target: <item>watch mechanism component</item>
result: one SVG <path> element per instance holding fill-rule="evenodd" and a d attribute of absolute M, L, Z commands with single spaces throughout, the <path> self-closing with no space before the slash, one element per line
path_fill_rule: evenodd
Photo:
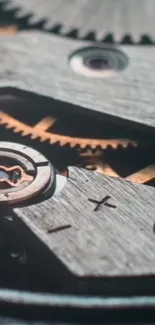
<path fill-rule="evenodd" d="M 154 0 L 121 0 L 117 1 L 109 0 L 77 0 L 56 0 L 36 0 L 0 0 L 3 9 L 10 14 L 11 11 L 18 23 L 18 19 L 27 18 L 27 26 L 35 26 L 40 23 L 44 30 L 51 30 L 55 32 L 74 37 L 102 40 L 115 40 L 116 42 L 120 42 L 126 39 L 136 42 L 139 42 L 143 36 L 147 36 L 154 41 L 155 37 L 154 29 L 152 27 L 154 24 L 154 12 L 155 4 Z"/>
<path fill-rule="evenodd" d="M 155 63 L 154 51 L 153 47 L 125 46 L 107 46 L 103 44 L 99 46 L 105 51 L 108 48 L 115 53 L 116 49 L 128 57 L 128 63 L 124 70 L 108 78 L 98 78 L 97 82 L 92 78 L 82 76 L 73 72 L 69 65 L 69 59 L 73 53 L 80 49 L 93 46 L 92 42 L 76 41 L 60 37 L 58 38 L 45 33 L 37 32 L 21 32 L 13 36 L 1 38 L 1 46 L 3 50 L 1 53 L 1 93 L 5 93 L 11 91 L 23 93 L 29 93 L 34 98 L 38 97 L 38 102 L 46 100 L 54 105 L 62 114 L 70 110 L 74 115 L 77 111 L 86 116 L 93 116 L 99 119 L 105 117 L 109 121 L 115 122 L 126 127 L 130 125 L 137 130 L 144 130 L 143 134 L 148 131 L 154 133 L 155 120 L 154 103 L 155 99 L 154 84 L 154 77 L 155 73 L 152 67 Z M 148 90 L 148 83 L 146 75 L 149 69 L 152 88 Z M 146 69 L 142 70 L 142 66 L 146 64 L 146 54 L 149 58 Z M 150 99 L 144 105 L 146 97 Z M 33 68 L 33 74 L 30 72 Z M 38 57 L 38 50 L 40 54 Z"/>
<path fill-rule="evenodd" d="M 19 292 L 0 291 L 0 304 L 4 313 L 10 310 L 16 323 L 15 317 L 27 324 L 32 315 L 33 321 L 42 321 L 45 317 L 52 322 L 70 324 L 75 322 L 75 312 L 79 324 L 108 322 L 112 324 L 132 321 L 153 323 L 150 315 L 154 315 L 154 302 L 151 297 L 154 293 L 154 206 L 155 178 L 154 129 L 155 125 L 154 104 L 154 49 L 136 46 L 108 46 L 98 43 L 74 41 L 34 32 L 22 33 L 8 39 L 3 36 L 1 41 L 0 122 L 0 203 L 1 211 L 0 226 L 1 230 L 0 237 L 1 260 L 0 271 L 0 286 L 19 288 Z M 100 41 L 128 42 L 155 41 L 154 20 L 155 0 L 88 0 L 26 0 L 0 0 L 0 5 L 18 27 L 31 29 L 36 28 L 77 38 L 83 38 Z M 2 96 L 10 93 L 26 101 L 23 106 L 10 103 L 10 107 L 3 105 Z M 15 34 L 17 28 L 13 29 L 5 33 Z M 28 290 L 45 293 L 41 294 L 28 293 Z M 148 312 L 143 318 L 142 307 Z M 3 264 L 3 254 L 8 256 Z M 150 78 L 151 90 L 148 81 L 148 70 Z M 4 308 L 13 304 L 13 308 Z M 52 294 L 47 296 L 45 292 Z"/>
<path fill-rule="evenodd" d="M 12 187 L 17 186 L 18 186 L 23 183 L 27 181 L 28 182 L 32 182 L 34 178 L 33 177 L 33 176 L 26 174 L 22 167 L 17 165 L 18 166 L 8 167 L 4 166 L 0 166 L 0 183 L 6 183 Z"/>
<path fill-rule="evenodd" d="M 52 186 L 54 192 L 55 184 L 55 174 L 53 168 L 45 157 L 41 154 L 35 150 L 23 145 L 9 142 L 0 142 L 0 159 L 1 163 L 0 168 L 0 204 L 10 204 L 14 205 L 16 203 L 20 204 L 22 202 L 32 198 L 38 195 L 42 192 L 44 192 L 47 187 Z"/>
<path fill-rule="evenodd" d="M 134 183 L 152 185 L 154 186 L 155 172 L 155 168 L 154 155 L 152 155 L 152 161 L 151 159 L 143 165 L 142 166 L 140 162 L 137 167 L 137 168 L 132 170 L 132 167 L 128 169 L 127 165 L 131 164 L 136 165 L 135 163 L 140 159 L 141 154 L 144 155 L 146 154 L 149 155 L 149 152 L 147 151 L 143 153 L 143 151 L 139 152 L 139 154 L 135 152 L 134 153 L 135 158 L 133 163 L 131 158 L 132 152 L 129 153 L 127 148 L 123 155 L 127 155 L 126 160 L 122 155 L 122 154 L 117 151 L 115 157 L 113 154 L 112 161 L 112 165 L 110 159 L 110 154 L 105 154 L 102 150 L 98 150 L 94 153 L 89 150 L 80 153 L 81 160 L 78 166 L 85 168 L 89 170 L 95 171 L 101 174 L 106 175 L 113 177 L 120 177 L 124 178 L 129 181 Z M 126 168 L 128 170 L 123 174 Z M 120 167 L 118 169 L 117 163 Z M 149 149 L 152 150 L 152 148 Z"/>
<path fill-rule="evenodd" d="M 65 127 L 65 122 L 62 118 L 63 123 L 59 123 L 55 117 L 49 116 L 43 116 L 37 123 L 33 124 L 30 117 L 29 119 L 30 126 L 1 111 L 0 114 L 0 120 L 2 135 L 5 140 L 4 131 L 9 132 L 9 135 L 15 136 L 15 140 L 17 140 L 24 144 L 29 138 L 29 143 L 35 147 L 37 143 L 39 150 L 42 150 L 44 146 L 40 147 L 42 143 L 46 143 L 48 153 L 49 149 L 48 145 L 51 146 L 49 160 L 53 159 L 54 153 L 52 154 L 53 147 L 56 143 L 60 151 L 65 150 L 62 154 L 64 165 L 58 169 L 57 160 L 54 164 L 61 174 L 67 176 L 67 167 L 72 164 L 79 167 L 85 168 L 89 170 L 94 170 L 102 174 L 114 177 L 122 177 L 132 182 L 148 184 L 152 185 L 152 181 L 155 177 L 155 167 L 153 154 L 149 159 L 150 154 L 152 151 L 151 146 L 149 149 L 149 143 L 144 145 L 143 141 L 139 147 L 139 141 L 124 139 L 107 138 L 99 139 L 88 139 L 66 135 L 62 135 L 63 129 L 69 131 L 68 121 Z M 74 118 L 76 124 L 74 125 L 73 121 L 69 119 L 72 126 L 75 130 L 79 118 Z M 66 158 L 68 153 L 68 143 L 70 148 L 74 149 L 74 153 L 70 153 L 66 162 Z M 102 135 L 104 138 L 105 132 L 105 126 L 101 123 L 103 130 Z M 143 155 L 149 158 L 141 159 L 142 155 Z M 27 109 L 27 120 L 30 113 Z M 73 160 L 69 156 L 76 156 Z M 88 128 L 89 119 L 87 119 L 87 126 Z M 54 127 L 58 124 L 60 124 L 58 128 Z M 95 126 L 94 119 L 92 124 Z M 55 129 L 59 132 L 57 135 Z M 80 127 L 80 131 L 82 134 L 82 130 Z M 132 160 L 132 156 L 136 159 Z M 24 115 L 24 109 L 23 111 L 23 117 Z M 99 130 L 99 124 L 97 124 Z M 90 129 L 92 126 L 90 123 Z"/>
<path fill-rule="evenodd" d="M 124 54 L 120 51 L 116 49 L 112 49 L 108 48 L 103 49 L 100 47 L 87 47 L 78 51 L 73 54 L 72 55 L 70 59 L 70 65 L 74 72 L 75 72 L 84 76 L 101 78 L 102 77 L 108 77 L 116 73 L 125 69 L 128 63 L 128 59 L 125 54 Z"/>
<path fill-rule="evenodd" d="M 32 145 L 37 146 L 40 151 L 41 142 L 43 142 L 42 150 L 46 144 L 56 145 L 63 149 L 67 147 L 75 150 L 78 157 L 80 151 L 89 149 L 94 150 L 99 148 L 105 150 L 110 147 L 114 149 L 134 147 L 149 145 L 150 134 L 153 133 L 154 121 L 154 112 L 153 108 L 154 98 L 154 91 L 151 91 L 146 112 L 146 105 L 144 105 L 144 100 L 150 93 L 145 85 L 147 85 L 145 73 L 141 73 L 141 67 L 145 62 L 146 48 L 134 47 L 121 46 L 117 48 L 114 46 L 97 46 L 93 47 L 92 43 L 88 43 L 83 41 L 77 42 L 60 38 L 58 39 L 45 34 L 33 32 L 34 33 L 18 33 L 16 36 L 9 38 L 9 43 L 6 38 L 2 38 L 2 43 L 9 66 L 10 62 L 10 57 L 18 59 L 18 64 L 15 69 L 14 59 L 11 63 L 9 72 L 13 81 L 9 89 L 7 87 L 10 83 L 10 77 L 8 77 L 8 67 L 2 66 L 2 70 L 5 77 L 1 79 L 1 90 L 4 95 L 7 88 L 11 93 L 11 89 L 21 89 L 14 92 L 21 98 L 28 97 L 32 107 L 28 111 L 29 105 L 27 101 L 27 110 L 24 112 L 21 106 L 15 113 L 13 109 L 7 110 L 3 107 L 0 113 L 0 123 L 3 129 L 7 130 L 16 135 L 16 141 L 24 142 L 33 140 Z M 69 67 L 68 61 L 71 56 L 78 52 L 81 48 L 80 53 L 87 51 L 84 64 L 95 67 L 100 63 L 102 68 L 101 55 L 106 53 L 106 59 L 109 58 L 108 68 L 110 64 L 118 70 L 125 67 L 125 69 L 113 77 L 106 79 L 98 79 L 95 84 L 93 78 L 86 78 L 73 73 Z M 104 173 L 109 172 L 118 176 L 128 178 L 133 181 L 146 183 L 154 178 L 154 158 L 151 156 L 151 161 L 147 161 L 134 168 L 126 173 L 118 172 L 113 168 L 113 172 L 103 166 L 96 169 Z M 75 161 L 68 160 L 64 169 L 59 169 L 52 159 L 52 164 L 61 172 L 65 174 L 67 166 L 72 165 L 79 165 L 80 161 Z M 152 47 L 148 47 L 147 51 L 151 60 L 148 64 L 149 70 L 154 63 L 154 52 Z M 51 115 L 55 111 L 63 119 L 58 128 L 59 118 Z M 43 48 L 45 48 L 38 61 L 36 61 L 36 54 Z M 99 122 L 94 122 L 100 120 L 101 114 L 103 118 L 100 124 L 102 132 L 98 132 L 99 126 Z M 114 135 L 113 130 L 116 124 L 120 131 Z M 27 53 L 26 62 L 21 54 L 21 48 L 23 53 Z M 100 59 L 94 62 L 94 56 L 92 62 L 92 53 Z M 111 57 L 111 53 L 119 53 L 115 63 L 115 55 Z M 51 75 L 57 71 L 55 80 L 51 79 Z M 69 112 L 75 120 L 67 119 Z M 104 131 L 105 127 L 109 131 L 104 138 Z M 154 70 L 151 70 L 151 77 L 154 81 Z M 33 72 L 33 77 L 28 68 L 32 66 Z M 89 121 L 90 116 L 93 122 L 89 128 Z M 145 137 L 146 133 L 150 130 L 149 138 Z M 37 110 L 33 107 L 36 99 Z M 63 121 L 66 119 L 67 122 L 64 128 Z M 89 163 L 82 162 L 83 165 L 89 166 Z M 120 166 L 123 170 L 122 163 L 120 159 Z M 127 129 L 131 131 L 127 135 L 126 131 Z M 42 75 L 44 75 L 44 82 L 42 82 Z M 37 52 L 35 44 L 38 44 Z M 140 85 L 143 84 L 143 92 Z M 46 114 L 46 102 L 48 107 Z M 21 76 L 22 84 L 20 80 L 19 75 Z M 46 55 L 48 55 L 48 65 Z M 137 171 L 141 173 L 137 176 Z M 97 70 L 93 68 L 92 71 Z"/>
<path fill-rule="evenodd" d="M 43 142 L 48 140 L 51 144 L 58 143 L 62 146 L 69 144 L 71 148 L 73 148 L 79 145 L 82 149 L 87 147 L 91 147 L 92 149 L 96 149 L 97 147 L 101 147 L 102 149 L 106 149 L 107 147 L 111 147 L 115 149 L 119 146 L 126 148 L 128 145 L 137 146 L 137 145 L 136 141 L 128 139 L 94 139 L 78 138 L 69 136 L 65 136 L 60 134 L 56 134 L 51 132 L 45 131 L 54 124 L 53 118 L 49 117 L 46 117 L 35 126 L 29 126 L 26 124 L 19 121 L 5 113 L 1 111 L 0 114 L 0 124 L 5 126 L 8 129 L 12 129 L 14 133 L 21 133 L 22 136 L 31 136 L 31 139 L 41 139 L 39 140 Z"/>
<path fill-rule="evenodd" d="M 11 26 L 0 26 L 0 36 L 14 35 L 17 31 L 18 30 L 16 26 L 17 25 L 11 25 L 13 26 L 9 25 Z"/>

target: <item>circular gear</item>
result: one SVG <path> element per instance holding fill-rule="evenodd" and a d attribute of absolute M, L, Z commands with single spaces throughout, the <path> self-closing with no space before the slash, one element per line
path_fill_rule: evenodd
<path fill-rule="evenodd" d="M 126 148 L 130 145 L 137 148 L 138 142 L 133 140 L 120 138 L 121 139 L 99 139 L 83 138 L 68 136 L 51 132 L 45 131 L 47 130 L 49 125 L 50 125 L 50 118 L 47 118 L 43 119 L 42 123 L 39 123 L 39 127 L 30 126 L 20 121 L 1 111 L 0 114 L 0 125 L 4 125 L 6 129 L 10 129 L 15 133 L 19 133 L 23 136 L 30 136 L 32 140 L 39 139 L 41 142 L 48 141 L 50 144 L 59 143 L 60 146 L 64 146 L 69 144 L 71 148 L 75 148 L 76 146 L 80 146 L 82 150 L 83 149 L 87 147 L 90 147 L 91 149 L 95 149 L 99 147 L 103 149 L 110 147 L 114 149 L 116 149 L 119 147 Z"/>
<path fill-rule="evenodd" d="M 53 168 L 47 159 L 41 154 L 37 151 L 29 147 L 20 144 L 8 142 L 0 142 L 0 159 L 1 163 L 0 168 L 0 204 L 14 205 L 14 204 L 29 200 L 37 196 L 41 193 L 44 193 L 47 188 L 51 187 L 54 192 L 55 184 L 55 173 Z"/>
<path fill-rule="evenodd" d="M 27 22 L 28 26 L 34 26 L 39 23 L 41 23 L 43 29 L 66 35 L 70 35 L 77 38 L 83 38 L 85 37 L 98 40 L 113 40 L 120 43 L 126 36 L 130 37 L 131 41 L 138 42 L 144 37 L 148 36 L 153 42 L 155 38 L 154 25 L 154 18 L 155 0 L 121 0 L 117 1 L 109 0 L 77 0 L 56 0 L 36 0 L 0 0 L 3 9 L 8 12 L 12 11 L 16 19 L 25 18 L 27 17 Z"/>

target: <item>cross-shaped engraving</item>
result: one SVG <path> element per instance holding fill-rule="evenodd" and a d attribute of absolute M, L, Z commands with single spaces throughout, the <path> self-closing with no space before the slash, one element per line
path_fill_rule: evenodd
<path fill-rule="evenodd" d="M 95 208 L 94 207 L 94 211 L 98 211 L 101 207 L 103 205 L 107 206 L 111 208 L 116 208 L 116 206 L 111 204 L 107 202 L 110 198 L 110 196 L 106 195 L 108 196 L 106 196 L 100 201 L 95 200 L 91 199 L 89 199 L 87 200 L 93 203 L 96 203 L 97 204 Z"/>

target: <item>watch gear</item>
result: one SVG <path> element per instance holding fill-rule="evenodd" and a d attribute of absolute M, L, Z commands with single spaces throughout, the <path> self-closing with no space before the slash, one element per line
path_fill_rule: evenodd
<path fill-rule="evenodd" d="M 149 161 L 146 165 L 140 167 L 140 165 L 136 170 L 131 172 L 127 175 L 123 177 L 121 177 L 121 176 L 117 170 L 117 167 L 115 170 L 113 166 L 111 166 L 104 157 L 103 153 L 100 149 L 93 153 L 89 150 L 80 153 L 81 163 L 80 165 L 79 163 L 79 167 L 83 167 L 89 170 L 95 171 L 98 173 L 109 176 L 118 178 L 124 178 L 129 181 L 134 183 L 143 184 L 149 184 L 150 181 L 151 183 L 154 178 L 155 180 L 155 165 L 154 161 L 151 165 Z M 119 164 L 122 165 L 122 170 L 123 168 L 123 162 L 122 164 L 120 159 Z"/>
<path fill-rule="evenodd" d="M 111 147 L 115 149 L 119 146 L 120 147 L 127 148 L 129 144 L 130 145 L 135 147 L 137 146 L 137 142 L 133 140 L 127 139 L 102 139 L 80 138 L 68 136 L 61 135 L 46 131 L 47 128 L 48 130 L 49 125 L 52 125 L 53 121 L 54 120 L 49 118 L 45 118 L 35 126 L 30 126 L 16 119 L 1 111 L 0 114 L 0 125 L 4 125 L 6 129 L 11 129 L 15 133 L 19 133 L 23 136 L 31 136 L 31 139 L 40 139 L 41 142 L 48 141 L 51 143 L 49 144 L 59 143 L 60 146 L 64 146 L 68 144 L 69 144 L 71 148 L 73 148 L 77 146 L 79 146 L 83 149 L 87 147 L 94 149 L 98 148 L 96 147 L 101 147 L 102 149 L 106 149 L 107 147 Z"/>
<path fill-rule="evenodd" d="M 155 38 L 154 27 L 154 22 L 155 0 L 116 0 L 118 1 L 110 0 L 63 0 L 36 0 L 0 0 L 3 9 L 7 12 L 12 12 L 16 19 L 25 18 L 27 19 L 27 25 L 34 27 L 40 22 L 44 30 L 48 31 L 59 32 L 63 35 L 69 35 L 76 38 L 84 38 L 100 40 L 113 40 L 117 42 L 120 42 L 126 39 L 131 41 L 138 42 L 143 38 L 145 39 L 150 38 L 153 42 Z"/>

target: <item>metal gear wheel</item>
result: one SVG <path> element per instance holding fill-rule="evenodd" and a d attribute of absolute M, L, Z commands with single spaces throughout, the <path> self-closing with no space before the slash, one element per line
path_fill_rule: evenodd
<path fill-rule="evenodd" d="M 30 27 L 42 22 L 43 30 L 51 30 L 59 32 L 63 35 L 69 34 L 73 37 L 82 38 L 90 38 L 98 40 L 108 40 L 110 39 L 119 42 L 130 38 L 130 41 L 139 42 L 143 40 L 155 41 L 154 23 L 155 1 L 153 0 L 116 0 L 118 1 L 110 0 L 49 0 L 25 0 L 27 1 L 19 0 L 0 0 L 0 4 L 4 10 L 9 12 L 12 11 L 14 17 L 18 19 L 27 17 L 27 22 Z"/>
<path fill-rule="evenodd" d="M 127 148 L 129 144 L 134 147 L 137 147 L 137 142 L 133 140 L 127 139 L 96 139 L 76 137 L 68 136 L 47 131 L 50 126 L 54 123 L 54 119 L 50 117 L 45 117 L 38 123 L 34 126 L 30 126 L 1 111 L 0 114 L 0 125 L 4 125 L 6 129 L 11 129 L 15 133 L 19 133 L 23 136 L 29 136 L 33 139 L 37 139 L 41 141 L 41 142 L 48 141 L 51 143 L 49 144 L 59 143 L 60 146 L 70 145 L 71 149 L 79 145 L 82 149 L 89 147 L 95 149 L 99 147 L 103 149 L 110 147 L 114 149 L 118 147 Z"/>

